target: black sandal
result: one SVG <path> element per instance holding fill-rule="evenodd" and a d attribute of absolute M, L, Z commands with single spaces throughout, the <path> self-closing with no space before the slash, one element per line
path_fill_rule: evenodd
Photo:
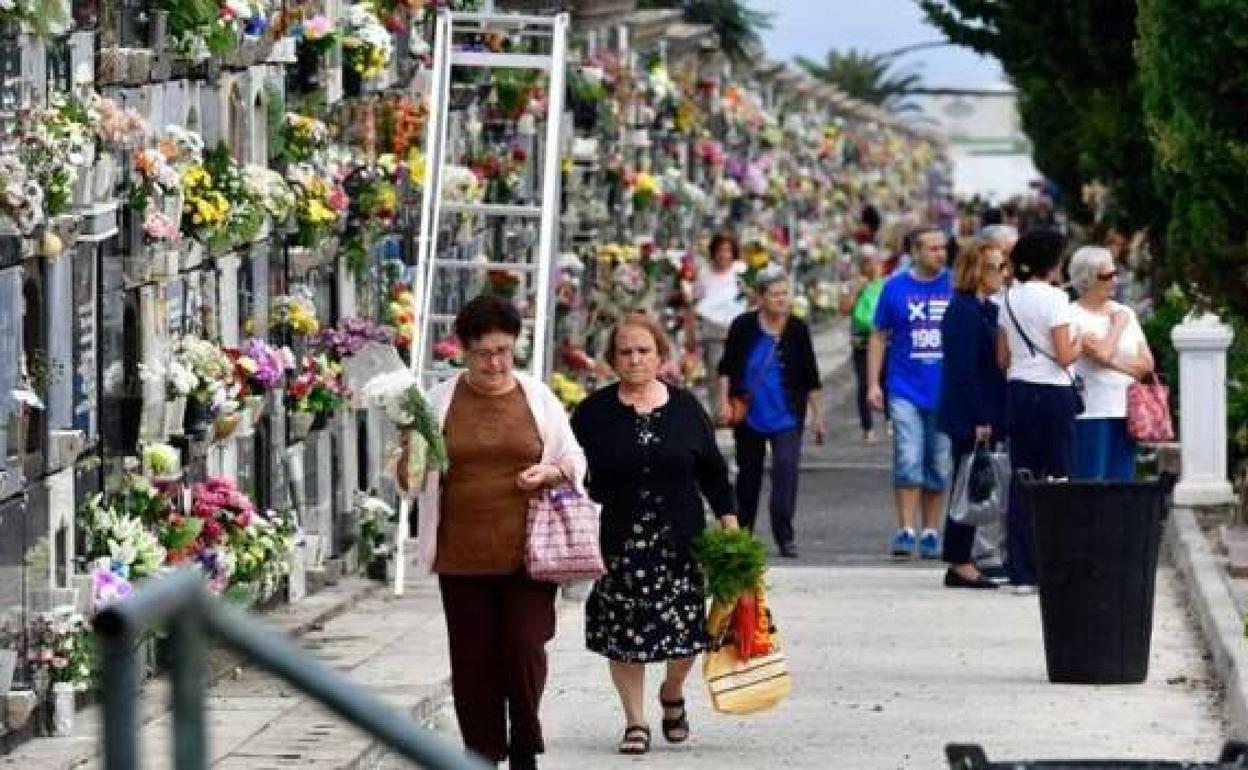
<path fill-rule="evenodd" d="M 664 712 L 662 727 L 665 739 L 670 743 L 681 743 L 687 740 L 690 734 L 690 729 L 684 697 L 669 701 L 660 694 L 660 702 Z M 672 719 L 666 716 L 666 710 L 680 708 L 680 714 Z M 683 730 L 683 734 L 678 733 Z"/>
<path fill-rule="evenodd" d="M 649 752 L 651 741 L 651 733 L 648 726 L 640 725 L 627 726 L 618 747 L 618 753 L 628 755 L 641 755 Z"/>

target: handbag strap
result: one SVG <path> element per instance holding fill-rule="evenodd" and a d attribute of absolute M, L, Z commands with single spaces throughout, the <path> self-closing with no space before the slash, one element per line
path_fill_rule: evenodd
<path fill-rule="evenodd" d="M 1005 291 L 1004 296 L 1004 304 L 1013 326 L 1028 348 L 1033 357 L 1038 354 L 1050 360 L 1070 378 L 1072 386 L 1077 384 L 1075 377 L 1067 368 L 1062 366 L 1059 360 L 1045 349 L 1037 347 L 1031 340 L 1021 326 L 1010 304 L 1010 291 Z"/>
<path fill-rule="evenodd" d="M 782 336 L 787 326 L 787 317 L 779 331 L 772 347 L 755 377 L 745 391 L 746 396 L 752 397 L 753 392 L 761 383 L 766 375 L 767 371 L 778 352 L 781 342 Z M 767 335 L 766 331 L 762 329 L 762 322 L 760 316 L 760 330 L 762 334 Z"/>

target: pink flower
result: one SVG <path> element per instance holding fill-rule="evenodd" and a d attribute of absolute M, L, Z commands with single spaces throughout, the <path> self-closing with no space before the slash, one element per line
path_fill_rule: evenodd
<path fill-rule="evenodd" d="M 336 211 L 340 212 L 346 210 L 349 204 L 349 199 L 345 192 L 342 188 L 335 186 L 328 196 L 329 205 Z"/>
<path fill-rule="evenodd" d="M 316 40 L 324 37 L 332 31 L 333 26 L 328 17 L 322 14 L 319 14 L 304 21 L 302 26 L 306 38 L 310 40 Z"/>
<path fill-rule="evenodd" d="M 155 241 L 162 241 L 176 242 L 180 238 L 179 224 L 175 221 L 161 212 L 154 210 L 148 210 L 144 222 L 144 231 L 148 238 Z"/>

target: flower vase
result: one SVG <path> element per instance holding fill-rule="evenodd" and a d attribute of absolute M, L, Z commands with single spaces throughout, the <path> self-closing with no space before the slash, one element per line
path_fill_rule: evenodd
<path fill-rule="evenodd" d="M 258 426 L 263 415 L 265 406 L 265 400 L 263 396 L 257 395 L 245 397 L 244 405 L 247 415 L 247 421 L 253 427 Z"/>
<path fill-rule="evenodd" d="M 241 412 L 236 411 L 232 413 L 217 416 L 213 423 L 212 440 L 218 442 L 227 440 L 233 436 L 237 430 L 242 420 L 243 416 Z"/>
<path fill-rule="evenodd" d="M 186 401 L 183 429 L 185 435 L 199 437 L 205 436 L 209 432 L 210 426 L 209 420 L 210 416 L 208 405 L 193 397 L 188 397 Z"/>
<path fill-rule="evenodd" d="M 7 694 L 11 687 L 16 666 L 17 651 L 13 649 L 0 649 L 0 695 Z"/>
<path fill-rule="evenodd" d="M 342 78 L 343 92 L 346 97 L 356 97 L 360 96 L 363 90 L 363 78 L 360 72 L 349 62 L 344 62 L 342 73 Z"/>
<path fill-rule="evenodd" d="M 55 737 L 69 737 L 73 735 L 76 712 L 76 691 L 73 682 L 57 682 L 52 685 L 51 691 L 52 707 L 52 725 L 51 734 Z"/>
<path fill-rule="evenodd" d="M 301 411 L 295 411 L 288 414 L 288 422 L 290 426 L 290 432 L 293 440 L 302 440 L 306 438 L 312 429 L 318 414 Z"/>

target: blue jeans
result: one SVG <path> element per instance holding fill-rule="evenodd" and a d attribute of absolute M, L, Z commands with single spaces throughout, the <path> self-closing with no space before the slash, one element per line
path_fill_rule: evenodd
<path fill-rule="evenodd" d="M 1078 419 L 1075 424 L 1076 442 L 1074 477 L 1083 480 L 1129 481 L 1135 477 L 1136 445 L 1127 434 L 1126 419 Z"/>
<path fill-rule="evenodd" d="M 802 437 L 802 427 L 772 435 L 760 434 L 744 424 L 734 430 L 738 471 L 736 480 L 737 512 L 741 526 L 752 531 L 757 517 L 766 450 L 769 442 L 772 450 L 772 466 L 770 503 L 771 531 L 778 545 L 787 545 L 795 542 L 794 520 L 798 488 L 798 470 Z"/>
<path fill-rule="evenodd" d="M 949 438 L 938 429 L 935 409 L 922 409 L 905 398 L 894 397 L 889 400 L 894 429 L 893 481 L 896 488 L 921 488 L 926 491 L 943 491 L 947 489 L 951 471 L 951 451 Z"/>
<path fill-rule="evenodd" d="M 1014 473 L 1027 468 L 1036 479 L 1071 477 L 1074 465 L 1075 417 L 1075 396 L 1070 386 L 1042 385 L 1010 380 L 1008 384 L 1007 397 L 1011 465 Z M 1007 572 L 1011 583 L 1018 585 L 1035 585 L 1037 580 L 1035 561 L 1034 524 L 1033 514 L 1022 502 L 1017 483 L 1011 485 L 1007 518 Z"/>

